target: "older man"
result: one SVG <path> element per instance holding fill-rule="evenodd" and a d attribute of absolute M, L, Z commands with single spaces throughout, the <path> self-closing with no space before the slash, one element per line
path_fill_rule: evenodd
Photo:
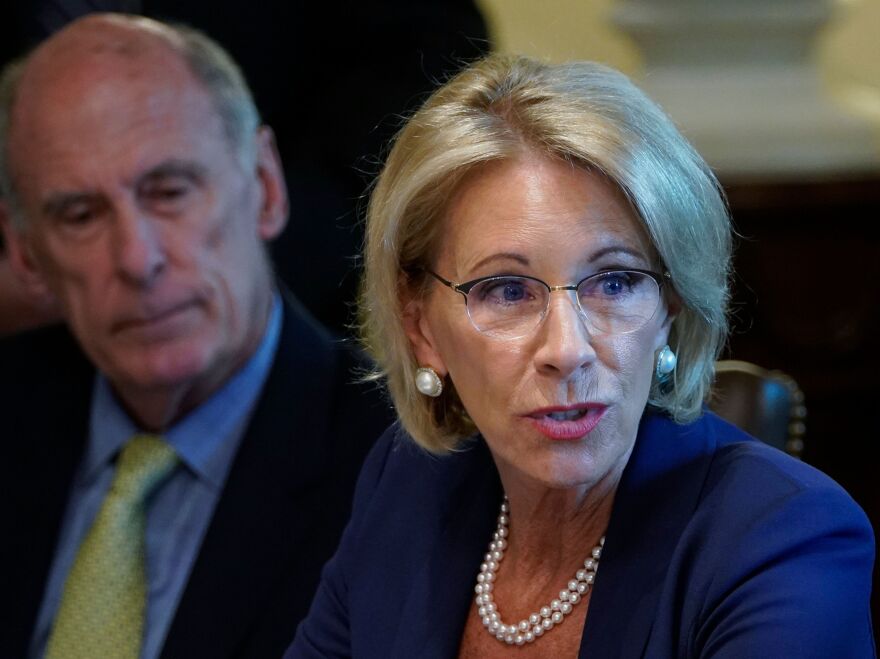
<path fill-rule="evenodd" d="M 58 303 L 69 331 L 43 330 L 0 345 L 0 432 L 5 440 L 0 511 L 6 530 L 1 552 L 4 599 L 0 625 L 0 655 L 64 657 L 277 657 L 309 605 L 322 563 L 330 556 L 347 515 L 350 495 L 360 460 L 389 415 L 373 390 L 352 385 L 354 357 L 320 330 L 292 300 L 282 304 L 263 245 L 283 229 L 287 216 L 286 190 L 271 131 L 261 126 L 245 83 L 229 58 L 204 35 L 133 17 L 95 15 L 76 21 L 45 42 L 19 66 L 5 72 L 0 93 L 0 179 L 7 205 L 1 216 L 12 265 L 33 293 Z"/>

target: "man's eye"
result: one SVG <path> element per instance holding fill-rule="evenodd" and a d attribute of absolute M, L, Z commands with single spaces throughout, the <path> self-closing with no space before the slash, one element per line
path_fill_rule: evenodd
<path fill-rule="evenodd" d="M 185 196 L 189 191 L 189 187 L 184 185 L 159 185 L 152 186 L 146 190 L 146 194 L 149 198 L 161 201 L 170 201 L 177 200 Z"/>
<path fill-rule="evenodd" d="M 68 208 L 60 215 L 60 219 L 65 225 L 76 226 L 82 225 L 87 223 L 96 217 L 95 209 L 89 205 L 79 204 Z"/>

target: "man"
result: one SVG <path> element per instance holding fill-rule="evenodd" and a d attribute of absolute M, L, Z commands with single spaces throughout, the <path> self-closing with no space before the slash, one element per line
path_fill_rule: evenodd
<path fill-rule="evenodd" d="M 5 72 L 0 93 L 0 181 L 6 205 L 1 217 L 12 266 L 33 294 L 56 302 L 70 333 L 50 328 L 0 344 L 0 415 L 6 454 L 0 474 L 4 489 L 0 513 L 7 527 L 2 551 L 4 608 L 0 616 L 0 656 L 273 657 L 280 655 L 308 607 L 323 563 L 331 554 L 346 519 L 353 483 L 362 457 L 388 420 L 388 411 L 373 389 L 352 385 L 354 357 L 320 330 L 293 301 L 281 303 L 263 243 L 280 233 L 287 219 L 287 194 L 271 131 L 262 126 L 242 78 L 228 57 L 204 36 L 146 19 L 104 14 L 79 19 L 46 41 L 18 67 Z"/>

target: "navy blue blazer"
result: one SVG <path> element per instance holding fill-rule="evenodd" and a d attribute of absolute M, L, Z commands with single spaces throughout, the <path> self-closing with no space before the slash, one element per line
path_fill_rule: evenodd
<path fill-rule="evenodd" d="M 662 415 L 646 413 L 617 493 L 578 656 L 596 658 L 863 658 L 876 656 L 869 607 L 874 546 L 872 529 L 864 513 L 842 488 L 821 472 L 753 439 L 709 412 L 690 425 L 678 425 Z M 353 515 L 337 553 L 325 568 L 316 598 L 285 659 L 309 657 L 404 658 L 455 657 L 472 600 L 476 575 L 495 522 L 502 493 L 499 479 L 485 442 L 476 438 L 463 450 L 444 457 L 431 456 L 417 448 L 399 429 L 391 428 L 378 443 L 364 467 L 356 491 Z"/>

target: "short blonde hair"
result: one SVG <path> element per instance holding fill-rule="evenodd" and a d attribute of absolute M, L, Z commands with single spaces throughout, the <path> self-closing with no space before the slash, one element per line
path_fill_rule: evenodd
<path fill-rule="evenodd" d="M 584 61 L 551 66 L 523 56 L 492 55 L 469 66 L 436 91 L 399 132 L 372 193 L 367 214 L 364 275 L 359 306 L 363 343 L 378 365 L 377 376 L 384 376 L 404 429 L 422 446 L 434 452 L 448 451 L 476 430 L 450 382 L 436 400 L 418 393 L 412 383 L 417 365 L 403 326 L 403 293 L 424 294 L 424 270 L 431 266 L 447 206 L 463 176 L 481 163 L 515 158 L 528 151 L 568 161 L 602 174 L 624 192 L 644 226 L 672 282 L 682 306 L 672 326 L 669 342 L 679 359 L 672 386 L 662 388 L 654 381 L 648 403 L 682 423 L 698 416 L 713 379 L 714 364 L 727 337 L 728 282 L 731 246 L 730 218 L 722 191 L 712 172 L 659 107 L 622 74 L 598 64 Z"/>

